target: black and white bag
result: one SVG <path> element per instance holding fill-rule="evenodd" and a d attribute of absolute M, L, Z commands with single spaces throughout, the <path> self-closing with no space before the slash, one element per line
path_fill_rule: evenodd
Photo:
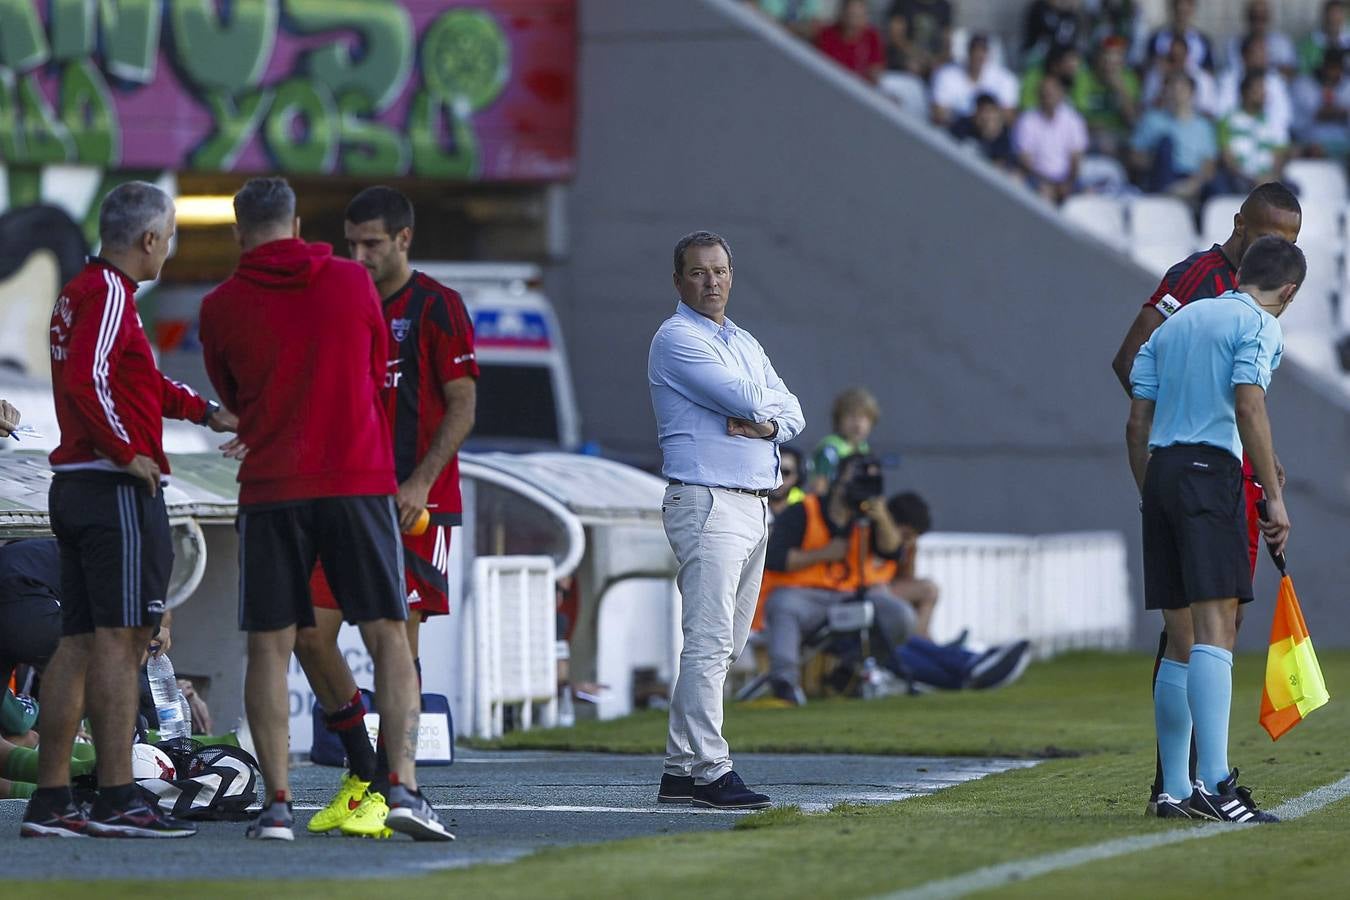
<path fill-rule="evenodd" d="M 240 748 L 224 745 L 212 745 L 200 749 L 185 762 L 178 762 L 178 777 L 172 780 L 160 778 L 141 779 L 136 783 L 155 797 L 160 810 L 177 818 L 192 820 L 243 820 L 252 817 L 251 807 L 256 811 L 261 774 L 256 761 L 250 754 Z"/>

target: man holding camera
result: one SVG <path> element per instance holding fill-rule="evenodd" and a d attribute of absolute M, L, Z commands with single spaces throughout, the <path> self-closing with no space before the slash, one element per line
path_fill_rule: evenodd
<path fill-rule="evenodd" d="M 897 561 L 903 551 L 903 534 L 888 509 L 884 496 L 880 462 L 871 456 L 855 455 L 843 459 L 825 497 L 807 494 L 801 503 L 788 507 L 775 522 L 766 550 L 766 569 L 774 574 L 776 588 L 767 600 L 766 613 L 771 674 L 775 693 L 800 699 L 799 670 L 802 639 L 827 622 L 830 608 L 853 598 L 871 601 L 877 625 L 893 649 L 900 647 L 914 628 L 916 616 L 913 606 L 893 594 L 887 586 L 897 575 Z"/>

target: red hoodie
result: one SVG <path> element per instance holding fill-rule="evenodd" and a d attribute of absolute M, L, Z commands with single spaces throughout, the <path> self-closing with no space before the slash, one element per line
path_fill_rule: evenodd
<path fill-rule="evenodd" d="M 95 257 L 65 287 L 52 312 L 50 339 L 53 390 L 61 441 L 48 458 L 54 470 L 95 469 L 120 470 L 138 454 L 152 458 L 164 475 L 171 471 L 162 447 L 162 421 L 164 417 L 201 421 L 207 402 L 189 388 L 160 374 L 134 304 L 136 283 L 112 265 Z"/>
<path fill-rule="evenodd" d="M 367 271 L 355 262 L 333 258 L 330 245 L 290 239 L 269 242 L 244 253 L 233 275 L 204 298 L 200 319 L 205 368 L 224 405 L 239 416 L 239 437 L 249 449 L 239 472 L 241 506 L 333 496 L 392 495 L 396 489 L 391 445 L 380 396 L 390 350 L 378 295 Z"/>

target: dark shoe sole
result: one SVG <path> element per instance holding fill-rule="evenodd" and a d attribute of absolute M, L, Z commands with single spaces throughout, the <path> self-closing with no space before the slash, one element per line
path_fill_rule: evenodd
<path fill-rule="evenodd" d="M 658 803 L 684 805 L 689 805 L 692 801 L 692 796 L 680 796 L 664 795 L 658 794 Z"/>

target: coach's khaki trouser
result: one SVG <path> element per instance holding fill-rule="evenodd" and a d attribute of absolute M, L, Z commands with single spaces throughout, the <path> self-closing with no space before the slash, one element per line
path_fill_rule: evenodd
<path fill-rule="evenodd" d="M 729 667 L 745 646 L 756 605 L 764 567 L 767 517 L 766 500 L 739 492 L 698 486 L 672 485 L 667 488 L 662 507 L 665 530 L 678 563 L 677 583 L 682 597 L 683 646 L 678 675 L 671 700 L 665 774 L 694 777 L 697 784 L 711 783 L 733 768 L 729 748 L 722 734 L 724 686 Z"/>

